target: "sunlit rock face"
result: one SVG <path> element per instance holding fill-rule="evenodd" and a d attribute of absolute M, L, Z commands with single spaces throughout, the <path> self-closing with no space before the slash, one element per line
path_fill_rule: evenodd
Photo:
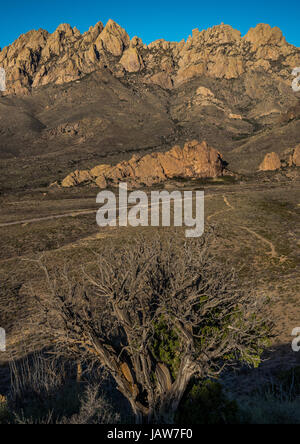
<path fill-rule="evenodd" d="M 277 77 L 288 80 L 291 70 L 300 64 L 300 50 L 287 43 L 279 28 L 272 28 L 268 25 L 261 24 L 249 30 L 246 36 L 242 38 L 240 32 L 227 25 L 222 24 L 203 31 L 195 29 L 187 41 L 173 42 L 158 40 L 147 46 L 138 37 L 134 37 L 131 41 L 126 31 L 110 19 L 105 26 L 100 22 L 83 34 L 68 24 L 61 24 L 52 35 L 43 29 L 31 31 L 19 37 L 14 43 L 0 51 L 0 67 L 5 69 L 7 81 L 6 93 L 27 94 L 34 88 L 51 83 L 60 84 L 71 82 L 101 68 L 106 67 L 119 78 L 129 73 L 137 73 L 144 82 L 156 84 L 167 90 L 177 87 L 190 80 L 204 75 L 215 79 L 235 79 L 244 74 L 255 71 L 276 72 Z"/>
<path fill-rule="evenodd" d="M 221 153 L 211 147 L 204 141 L 201 143 L 195 140 L 186 143 L 182 149 L 180 146 L 175 146 L 169 151 L 165 153 L 153 153 L 142 157 L 134 156 L 128 161 L 124 161 L 114 166 L 106 165 L 99 165 L 88 171 L 75 171 L 69 174 L 62 182 L 62 186 L 68 188 L 84 183 L 94 183 L 101 188 L 106 188 L 108 183 L 116 185 L 122 181 L 126 181 L 133 188 L 143 185 L 149 186 L 158 183 L 174 178 L 203 178 L 218 177 L 224 175 L 225 165 Z"/>

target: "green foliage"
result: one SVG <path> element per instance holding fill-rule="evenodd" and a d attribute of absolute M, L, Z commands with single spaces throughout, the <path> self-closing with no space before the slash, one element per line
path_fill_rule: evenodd
<path fill-rule="evenodd" d="M 238 423 L 238 407 L 235 401 L 231 401 L 227 399 L 223 391 L 221 384 L 210 380 L 200 381 L 191 385 L 186 394 L 176 415 L 176 424 L 219 424 Z"/>
<path fill-rule="evenodd" d="M 170 370 L 172 376 L 175 380 L 180 363 L 180 342 L 179 337 L 175 329 L 171 329 L 166 323 L 162 317 L 161 319 L 155 326 L 155 331 L 152 348 L 152 352 L 155 357 L 158 361 L 163 363 L 167 365 Z"/>
<path fill-rule="evenodd" d="M 230 335 L 230 329 L 232 324 L 236 322 L 236 326 L 239 330 L 244 331 L 245 320 L 242 308 L 237 303 L 236 306 L 232 307 L 232 312 L 226 316 L 223 316 L 222 307 L 215 307 L 207 313 L 203 324 L 199 326 L 196 332 L 198 337 L 197 342 L 198 351 L 205 350 L 212 338 L 217 337 L 221 341 L 225 341 Z M 223 361 L 239 361 L 255 368 L 258 368 L 261 362 L 261 356 L 265 347 L 270 345 L 269 334 L 269 327 L 267 323 L 259 326 L 255 326 L 256 314 L 251 314 L 254 326 L 252 331 L 253 339 L 256 333 L 261 339 L 260 344 L 255 342 L 255 339 L 249 342 L 249 347 L 244 349 L 242 354 L 237 350 L 235 350 L 222 356 Z M 200 300 L 200 304 L 205 302 L 205 297 Z"/>

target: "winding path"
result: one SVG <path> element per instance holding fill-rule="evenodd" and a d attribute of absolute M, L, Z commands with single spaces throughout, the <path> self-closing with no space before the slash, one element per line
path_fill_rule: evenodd
<path fill-rule="evenodd" d="M 269 255 L 273 258 L 275 258 L 279 257 L 274 244 L 273 243 L 262 236 L 254 231 L 254 230 L 249 229 L 249 228 L 244 226 L 240 226 L 241 229 L 245 230 L 266 244 L 270 247 L 270 252 L 266 253 Z"/>
<path fill-rule="evenodd" d="M 287 260 L 286 256 L 281 256 L 277 253 L 275 245 L 270 241 L 255 231 L 247 227 L 243 226 L 238 227 L 246 231 L 250 234 L 254 236 L 262 242 L 269 246 L 270 247 L 270 251 L 266 253 L 268 255 L 272 257 L 270 258 L 279 258 L 281 263 Z M 229 201 L 228 199 L 224 194 L 223 197 L 225 203 L 228 208 L 224 210 L 219 211 L 209 216 L 207 220 L 209 221 L 212 218 L 219 214 L 233 210 L 235 210 L 235 208 Z"/>

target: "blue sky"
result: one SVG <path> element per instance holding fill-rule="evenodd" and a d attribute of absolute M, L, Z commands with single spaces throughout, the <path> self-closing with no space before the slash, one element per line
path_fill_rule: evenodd
<path fill-rule="evenodd" d="M 23 0 L 1 1 L 0 12 L 1 16 L 0 37 L 0 48 L 11 43 L 21 34 L 33 29 L 45 28 L 52 33 L 60 23 L 68 23 L 76 27 L 82 32 L 86 31 L 91 26 L 101 21 L 105 24 L 110 17 L 127 30 L 130 36 L 138 35 L 146 43 L 161 38 L 174 41 L 179 41 L 188 37 L 194 28 L 204 29 L 224 22 L 241 31 L 243 35 L 252 27 L 259 23 L 268 23 L 272 26 L 277 26 L 281 28 L 288 42 L 300 47 L 300 14 L 297 2 L 271 1 L 253 0 L 246 3 L 242 1 L 203 1 L 152 0 L 146 3 L 141 0 L 115 0 L 109 1 L 83 0 L 54 0 L 50 1 Z"/>

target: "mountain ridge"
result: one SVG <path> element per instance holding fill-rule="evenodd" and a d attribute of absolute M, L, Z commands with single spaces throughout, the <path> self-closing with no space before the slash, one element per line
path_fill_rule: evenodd
<path fill-rule="evenodd" d="M 0 51 L 0 66 L 6 70 L 7 91 L 0 94 L 0 191 L 44 186 L 64 179 L 71 171 L 91 169 L 98 164 L 116 164 L 130 159 L 133 154 L 144 155 L 155 152 L 165 152 L 175 145 L 182 145 L 191 140 L 205 141 L 224 155 L 232 171 L 244 174 L 257 171 L 266 154 L 272 152 L 281 153 L 300 144 L 300 94 L 292 90 L 292 70 L 300 64 L 300 49 L 288 44 L 280 30 L 263 24 L 251 29 L 245 36 L 228 25 L 221 25 L 201 31 L 195 30 L 189 38 L 178 43 L 159 40 L 145 46 L 137 36 L 130 39 L 126 31 L 111 20 L 105 26 L 100 22 L 83 34 L 66 24 L 60 25 L 52 35 L 42 29 L 22 35 L 14 44 Z"/>
<path fill-rule="evenodd" d="M 283 80 L 290 78 L 290 70 L 300 64 L 300 49 L 288 43 L 278 27 L 272 27 L 264 23 L 251 28 L 243 38 L 240 32 L 229 25 L 222 24 L 201 31 L 194 29 L 191 36 L 185 41 L 171 42 L 160 39 L 146 45 L 136 36 L 130 39 L 126 31 L 110 18 L 105 26 L 99 22 L 82 35 L 76 27 L 72 28 L 69 24 L 62 24 L 51 34 L 44 29 L 33 30 L 21 35 L 15 42 L 0 51 L 0 66 L 6 70 L 7 86 L 7 93 L 26 94 L 33 88 L 51 83 L 60 84 L 78 80 L 96 70 L 106 67 L 118 78 L 122 78 L 128 73 L 140 74 L 146 82 L 157 84 L 165 89 L 170 89 L 202 74 L 215 78 L 235 79 L 244 73 L 258 69 L 276 73 Z"/>

